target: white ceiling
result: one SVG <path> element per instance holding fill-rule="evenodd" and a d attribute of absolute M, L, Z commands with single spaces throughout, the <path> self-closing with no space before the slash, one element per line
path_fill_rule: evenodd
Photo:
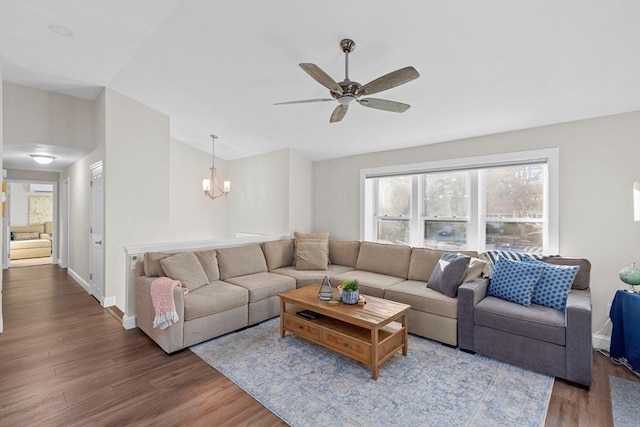
<path fill-rule="evenodd" d="M 220 135 L 215 153 L 228 160 L 291 147 L 314 160 L 420 145 L 632 111 L 640 109 L 640 1 L 343 1 L 207 1 L 203 0 L 163 1 L 132 0 L 126 1 L 0 1 L 0 51 L 5 81 L 92 99 L 106 86 L 171 116 L 171 137 L 210 152 L 210 133 Z M 397 114 L 353 105 L 342 123 L 328 123 L 334 102 L 275 106 L 274 102 L 327 97 L 329 92 L 299 68 L 299 62 L 313 62 L 339 82 L 344 76 L 344 55 L 338 47 L 341 38 L 352 38 L 358 45 L 349 58 L 350 78 L 363 84 L 389 72 L 412 64 L 421 74 L 419 79 L 374 96 L 412 104 L 408 112 Z M 70 38 L 49 31 L 49 24 L 63 25 L 75 34 Z M 10 140 L 3 153 L 14 148 Z"/>

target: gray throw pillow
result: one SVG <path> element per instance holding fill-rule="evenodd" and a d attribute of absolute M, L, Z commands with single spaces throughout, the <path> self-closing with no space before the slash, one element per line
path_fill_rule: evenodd
<path fill-rule="evenodd" d="M 426 287 L 433 289 L 453 298 L 457 296 L 458 288 L 461 284 L 464 278 L 468 268 L 470 260 L 470 256 L 461 255 L 450 253 L 444 253 L 433 270 Z"/>

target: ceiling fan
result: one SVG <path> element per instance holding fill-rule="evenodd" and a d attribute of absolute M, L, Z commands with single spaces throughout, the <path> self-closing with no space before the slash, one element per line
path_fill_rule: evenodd
<path fill-rule="evenodd" d="M 330 90 L 331 98 L 310 99 L 277 103 L 273 105 L 306 103 L 332 101 L 337 101 L 339 105 L 334 109 L 330 117 L 330 123 L 340 122 L 347 112 L 350 104 L 356 102 L 360 105 L 381 110 L 401 113 L 410 108 L 409 104 L 377 98 L 362 98 L 365 96 L 377 93 L 409 82 L 419 77 L 419 74 L 414 67 L 410 66 L 397 70 L 376 79 L 364 85 L 353 81 L 349 80 L 348 56 L 355 48 L 355 42 L 350 39 L 343 39 L 340 43 L 340 48 L 345 54 L 345 79 L 338 83 L 316 65 L 311 63 L 300 63 L 299 66 L 315 80 Z"/>

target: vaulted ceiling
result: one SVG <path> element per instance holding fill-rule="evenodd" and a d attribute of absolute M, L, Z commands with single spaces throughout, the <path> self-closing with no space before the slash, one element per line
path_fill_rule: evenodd
<path fill-rule="evenodd" d="M 209 133 L 220 135 L 215 153 L 228 160 L 291 147 L 313 160 L 318 160 L 446 141 L 632 111 L 640 109 L 640 1 L 355 1 L 259 1 L 255 0 L 113 1 L 4 1 L 0 1 L 0 51 L 5 81 L 93 100 L 105 85 L 171 117 L 171 137 L 210 152 Z M 330 102 L 273 106 L 276 102 L 328 97 L 329 92 L 297 66 L 302 62 L 314 63 L 339 82 L 344 78 L 344 55 L 338 47 L 342 38 L 352 38 L 357 47 L 349 57 L 349 78 L 363 84 L 389 72 L 412 64 L 422 75 L 418 79 L 374 96 L 410 104 L 412 108 L 401 114 L 352 105 L 343 122 L 329 124 L 329 116 L 337 104 Z M 55 24 L 72 31 L 73 36 L 63 36 L 48 29 Z M 4 141 L 9 148 L 17 141 Z"/>

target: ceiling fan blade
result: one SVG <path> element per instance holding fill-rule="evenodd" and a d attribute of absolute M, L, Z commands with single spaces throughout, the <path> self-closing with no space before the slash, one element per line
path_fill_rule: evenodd
<path fill-rule="evenodd" d="M 316 65 L 311 63 L 300 63 L 299 66 L 313 78 L 318 82 L 330 90 L 337 93 L 341 95 L 343 94 L 343 90 L 334 79 L 333 79 Z"/>
<path fill-rule="evenodd" d="M 400 113 L 404 112 L 410 108 L 410 105 L 408 104 L 388 100 L 372 98 L 364 98 L 366 99 L 357 100 L 359 104 L 367 107 L 381 110 Z"/>
<path fill-rule="evenodd" d="M 330 119 L 330 123 L 333 123 L 341 121 L 347 113 L 349 105 L 347 104 L 339 104 L 334 110 L 331 115 Z"/>
<path fill-rule="evenodd" d="M 357 93 L 358 96 L 369 95 L 383 91 L 409 82 L 419 77 L 420 75 L 414 67 L 408 66 L 385 75 L 362 86 Z"/>
<path fill-rule="evenodd" d="M 335 99 L 333 98 L 320 98 L 318 99 L 311 99 L 292 101 L 275 103 L 272 105 L 298 104 L 301 103 L 311 103 L 318 102 L 331 101 L 335 101 Z"/>

